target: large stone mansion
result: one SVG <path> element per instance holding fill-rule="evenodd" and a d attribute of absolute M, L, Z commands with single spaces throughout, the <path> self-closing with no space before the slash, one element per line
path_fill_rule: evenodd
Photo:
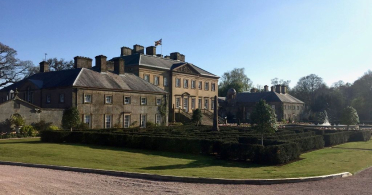
<path fill-rule="evenodd" d="M 167 125 L 169 112 L 174 107 L 188 113 L 197 108 L 213 111 L 213 97 L 218 94 L 218 76 L 213 74 L 185 61 L 185 56 L 177 52 L 164 57 L 156 54 L 156 47 L 152 46 L 146 48 L 146 56 L 144 52 L 144 46 L 134 45 L 133 49 L 122 47 L 120 56 L 107 60 L 106 56 L 100 55 L 95 57 L 95 64 L 93 68 L 91 58 L 75 56 L 73 69 L 58 71 L 49 71 L 49 64 L 44 61 L 40 63 L 40 72 L 0 90 L 0 122 L 4 121 L 16 113 L 24 117 L 28 124 L 42 120 L 61 126 L 63 110 L 75 106 L 79 111 L 82 122 L 87 123 L 90 128 L 104 128 L 137 126 L 145 127 L 147 122 Z M 165 114 L 160 111 L 162 106 L 164 106 Z"/>

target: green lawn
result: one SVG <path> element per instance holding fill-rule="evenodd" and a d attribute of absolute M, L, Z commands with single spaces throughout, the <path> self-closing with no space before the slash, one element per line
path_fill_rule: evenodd
<path fill-rule="evenodd" d="M 29 139 L 5 140 L 0 140 L 0 160 L 5 161 L 9 161 L 42 164 L 103 169 L 168 175 L 218 178 L 256 179 L 254 178 L 283 178 L 312 176 L 337 173 L 342 172 L 349 172 L 354 173 L 367 167 L 372 166 L 372 140 L 365 142 L 354 142 L 335 146 L 338 148 L 328 148 L 303 154 L 300 156 L 301 160 L 288 164 L 280 166 L 264 166 L 246 163 L 217 160 L 213 157 L 172 153 L 108 147 L 102 147 L 89 145 L 67 144 L 59 144 L 43 143 L 37 138 L 31 138 Z"/>

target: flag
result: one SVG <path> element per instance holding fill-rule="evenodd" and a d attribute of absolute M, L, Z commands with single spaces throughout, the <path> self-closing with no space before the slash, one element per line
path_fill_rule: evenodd
<path fill-rule="evenodd" d="M 162 45 L 162 39 L 161 39 L 157 41 L 155 41 L 155 46 Z"/>

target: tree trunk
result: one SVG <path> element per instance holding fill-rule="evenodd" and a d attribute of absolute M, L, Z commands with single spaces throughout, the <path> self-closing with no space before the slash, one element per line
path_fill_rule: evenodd
<path fill-rule="evenodd" d="M 261 142 L 262 146 L 264 146 L 263 141 L 263 133 L 261 137 Z"/>

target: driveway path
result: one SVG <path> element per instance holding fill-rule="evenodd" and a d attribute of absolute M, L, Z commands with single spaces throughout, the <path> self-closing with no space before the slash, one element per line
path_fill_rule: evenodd
<path fill-rule="evenodd" d="M 14 166 L 0 165 L 0 194 L 97 194 L 214 194 L 273 194 L 277 195 L 284 194 L 288 195 L 309 194 L 320 195 L 339 194 L 372 194 L 372 167 L 354 176 L 345 178 L 340 178 L 311 182 L 274 185 L 228 185 L 206 184 L 176 183 L 178 182 L 160 182 L 100 175 L 35 168 Z"/>

